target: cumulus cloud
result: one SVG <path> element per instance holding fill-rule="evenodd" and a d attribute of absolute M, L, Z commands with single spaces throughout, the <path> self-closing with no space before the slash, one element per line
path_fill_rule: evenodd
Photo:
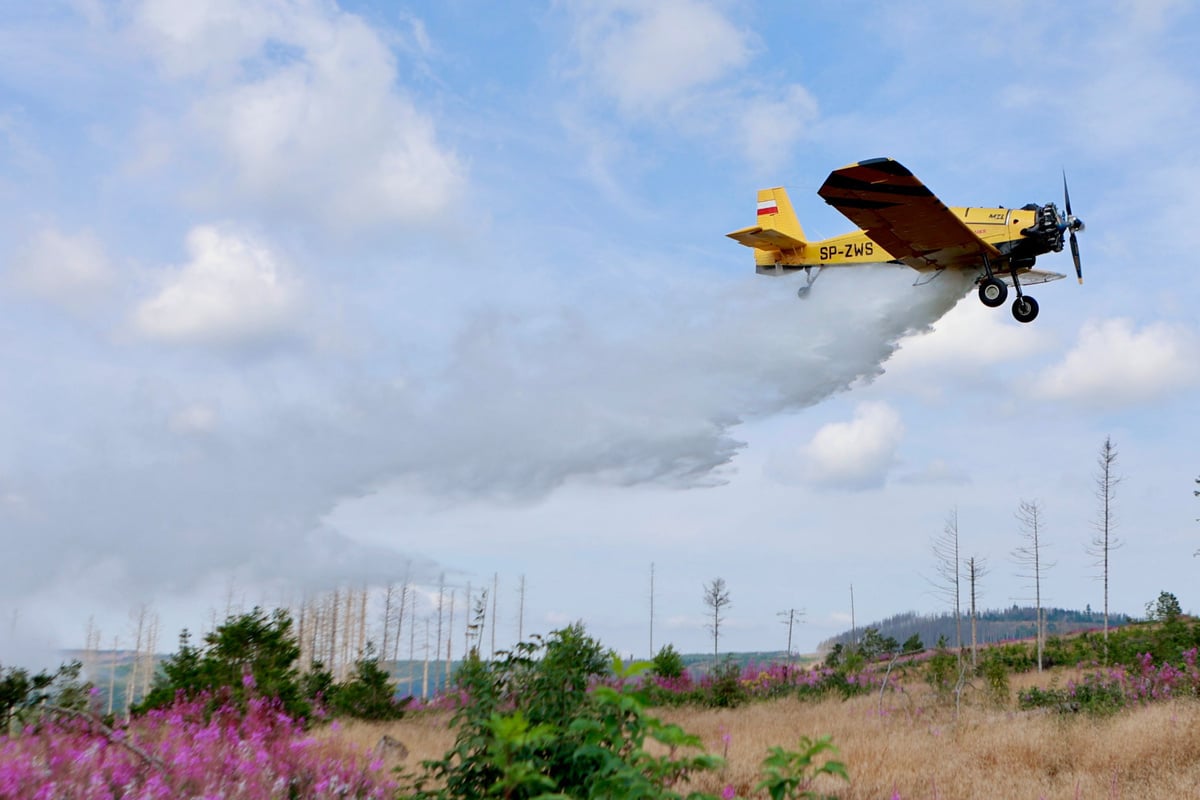
<path fill-rule="evenodd" d="M 71 234 L 65 233 L 54 227 L 42 227 L 31 236 L 14 256 L 10 277 L 18 286 L 34 295 L 63 306 L 77 309 L 95 302 L 100 292 L 109 286 L 113 278 L 113 270 L 103 246 L 94 233 L 86 230 Z"/>
<path fill-rule="evenodd" d="M 165 0 L 150 0 L 140 5 L 136 26 L 139 39 L 155 55 L 167 75 L 180 79 L 203 79 L 206 89 L 190 109 L 187 132 L 216 150 L 225 166 L 210 189 L 220 197 L 228 177 L 243 200 L 270 210 L 295 215 L 336 230 L 347 231 L 389 223 L 427 221 L 448 207 L 465 183 L 465 169 L 456 155 L 439 141 L 434 121 L 398 88 L 396 59 L 378 33 L 357 17 L 322 4 L 285 0 L 245 7 L 238 3 L 189 4 Z"/>
<path fill-rule="evenodd" d="M 1194 355 L 1198 344 L 1195 330 L 1166 322 L 1151 323 L 1138 330 L 1130 319 L 1119 318 L 1086 323 L 1080 331 L 1077 343 L 1060 362 L 1041 371 L 1033 382 L 1031 392 L 1038 398 L 1073 401 L 1096 408 L 1120 408 L 1156 400 L 1182 387 L 1195 383 L 1200 374 Z"/>
<path fill-rule="evenodd" d="M 251 234 L 217 226 L 198 226 L 188 234 L 187 245 L 190 261 L 172 271 L 160 290 L 137 307 L 133 319 L 134 328 L 146 338 L 174 343 L 232 346 L 250 346 L 275 342 L 295 333 L 296 314 L 301 302 L 301 286 L 269 246 Z"/>
<path fill-rule="evenodd" d="M 872 402 L 859 404 L 851 421 L 829 423 L 821 427 L 807 444 L 795 454 L 796 462 L 781 469 L 777 457 L 774 469 L 787 479 L 808 485 L 855 490 L 878 488 L 884 484 L 888 471 L 895 461 L 897 448 L 903 436 L 904 428 L 900 415 L 885 403 Z"/>
<path fill-rule="evenodd" d="M 656 4 L 628 3 L 594 4 L 579 16 L 577 27 L 577 44 L 599 87 L 616 100 L 626 113 L 649 114 L 659 113 L 692 90 L 713 83 L 744 64 L 750 57 L 749 35 L 734 25 L 709 4 L 695 0 L 668 0 Z"/>
<path fill-rule="evenodd" d="M 596 94 L 611 100 L 625 117 L 651 124 L 669 123 L 672 132 L 722 141 L 732 140 L 742 148 L 742 155 L 758 167 L 779 166 L 780 159 L 817 118 L 817 101 L 804 86 L 779 80 L 769 81 L 766 89 L 746 71 L 754 55 L 756 40 L 751 32 L 735 24 L 713 4 L 699 0 L 679 0 L 650 4 L 617 1 L 590 3 L 576 9 L 573 38 L 583 77 Z"/>

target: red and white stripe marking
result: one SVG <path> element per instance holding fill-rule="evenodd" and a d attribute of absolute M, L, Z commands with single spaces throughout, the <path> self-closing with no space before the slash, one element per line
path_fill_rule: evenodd
<path fill-rule="evenodd" d="M 770 215 L 778 214 L 778 207 L 776 199 L 771 199 L 757 203 L 757 216 Z"/>

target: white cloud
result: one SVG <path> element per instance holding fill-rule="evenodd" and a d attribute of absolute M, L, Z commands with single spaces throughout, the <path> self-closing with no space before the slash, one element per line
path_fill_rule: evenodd
<path fill-rule="evenodd" d="M 1195 331 L 1181 326 L 1162 322 L 1148 324 L 1138 331 L 1131 320 L 1120 318 L 1086 323 L 1081 329 L 1078 342 L 1061 362 L 1045 369 L 1033 380 L 1032 393 L 1039 398 L 1076 401 L 1093 407 L 1112 408 L 1128 406 L 1149 401 L 1196 382 L 1199 373 L 1195 356 L 1198 343 Z"/>
<path fill-rule="evenodd" d="M 175 270 L 159 292 L 139 305 L 133 319 L 136 330 L 147 338 L 170 342 L 237 346 L 275 341 L 292 333 L 301 295 L 300 287 L 269 247 L 251 235 L 214 226 L 199 226 L 188 234 L 187 245 L 191 260 Z"/>
<path fill-rule="evenodd" d="M 94 301 L 98 293 L 112 283 L 113 271 L 99 239 L 90 230 L 68 235 L 52 227 L 44 227 L 34 233 L 15 256 L 11 277 L 18 286 L 39 297 L 70 308 L 78 308 Z"/>
<path fill-rule="evenodd" d="M 280 1 L 246 8 L 236 3 L 192 4 L 161 1 L 144 3 L 138 19 L 140 34 L 170 76 L 203 76 L 207 90 L 190 108 L 189 130 L 216 149 L 229 169 L 214 178 L 210 190 L 222 197 L 228 176 L 244 200 L 273 211 L 296 215 L 342 232 L 395 222 L 426 221 L 448 208 L 465 183 L 464 169 L 457 156 L 439 142 L 434 122 L 398 89 L 395 57 L 377 33 L 357 17 L 316 4 Z M 143 138 L 162 136 L 149 129 Z"/>
<path fill-rule="evenodd" d="M 777 169 L 781 159 L 786 158 L 789 151 L 818 117 L 818 104 L 812 94 L 800 84 L 782 86 L 778 95 L 759 95 L 748 98 L 740 111 L 740 125 L 745 144 L 747 157 L 762 171 Z"/>
<path fill-rule="evenodd" d="M 760 169 L 777 168 L 817 116 L 817 101 L 803 85 L 773 80 L 764 91 L 757 77 L 744 73 L 754 54 L 755 35 L 735 24 L 710 3 L 693 0 L 673 0 L 652 4 L 618 2 L 588 4 L 575 18 L 575 41 L 583 72 L 593 89 L 613 101 L 625 117 L 669 127 L 672 133 L 737 144 L 745 157 Z"/>
<path fill-rule="evenodd" d="M 852 490 L 878 488 L 884 484 L 889 468 L 896 462 L 896 451 L 905 430 L 899 414 L 884 402 L 870 402 L 859 404 L 851 421 L 829 423 L 821 427 L 809 442 L 788 458 L 775 454 L 767 467 L 785 482 Z"/>
<path fill-rule="evenodd" d="M 625 3 L 601 4 L 579 19 L 578 42 L 581 52 L 601 90 L 615 99 L 624 112 L 638 114 L 657 114 L 692 90 L 713 83 L 744 64 L 750 56 L 748 37 L 709 4 L 692 0 L 668 0 L 655 4 Z"/>

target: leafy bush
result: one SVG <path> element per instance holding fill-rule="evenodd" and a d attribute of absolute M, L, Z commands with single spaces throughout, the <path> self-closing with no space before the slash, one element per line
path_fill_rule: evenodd
<path fill-rule="evenodd" d="M 331 685 L 323 690 L 329 709 L 336 716 L 346 716 L 360 719 L 381 721 L 398 719 L 403 716 L 406 707 L 412 700 L 411 696 L 401 700 L 396 697 L 389 673 L 380 667 L 372 645 L 368 644 L 366 653 L 356 664 L 354 676 L 348 681 L 339 685 Z"/>
<path fill-rule="evenodd" d="M 982 662 L 979 666 L 979 671 L 985 682 L 989 698 L 994 705 L 1003 706 L 1008 704 L 1010 697 L 1009 670 L 1002 655 L 989 649 L 985 654 Z"/>
<path fill-rule="evenodd" d="M 0 673 L 0 735 L 6 733 L 13 725 L 29 725 L 43 716 L 48 705 L 69 710 L 82 710 L 86 708 L 90 685 L 79 681 L 82 665 L 76 660 L 63 665 L 53 674 L 43 671 L 30 675 L 26 669 L 11 667 Z"/>
<path fill-rule="evenodd" d="M 946 700 L 954 690 L 959 676 L 959 657 L 949 651 L 943 639 L 939 643 L 934 653 L 927 661 L 925 672 L 925 678 L 940 700 Z"/>
<path fill-rule="evenodd" d="M 726 708 L 733 708 L 744 704 L 748 699 L 748 692 L 742 681 L 742 671 L 740 665 L 728 660 L 714 667 L 710 680 L 706 682 L 705 691 L 701 702 L 711 707 Z"/>
<path fill-rule="evenodd" d="M 270 614 L 256 606 L 251 612 L 230 617 L 213 631 L 205 635 L 203 648 L 194 647 L 187 629 L 181 632 L 179 651 L 164 661 L 149 693 L 137 710 L 142 711 L 170 706 L 179 694 L 189 699 L 207 695 L 215 706 L 229 701 L 243 708 L 251 695 L 278 699 L 289 716 L 302 717 L 311 714 L 311 698 L 305 697 L 296 663 L 301 651 L 292 631 L 292 620 L 286 612 L 278 609 Z"/>
<path fill-rule="evenodd" d="M 783 800 L 787 798 L 811 798 L 815 799 L 819 797 L 811 788 L 811 784 L 820 775 L 839 777 L 848 782 L 849 776 L 843 763 L 828 758 L 818 764 L 818 756 L 827 751 L 836 755 L 837 749 L 833 745 L 829 736 L 814 741 L 806 737 L 801 738 L 798 750 L 789 751 L 779 747 L 770 747 L 768 756 L 763 763 L 764 778 L 756 787 L 756 791 L 766 790 L 773 800 Z"/>
<path fill-rule="evenodd" d="M 294 718 L 310 718 L 315 706 L 325 705 L 333 715 L 379 720 L 400 718 L 408 701 L 397 701 L 389 675 L 378 664 L 370 642 L 351 679 L 341 684 L 317 661 L 308 672 L 301 674 L 297 663 L 300 653 L 291 617 L 281 608 L 269 613 L 257 606 L 250 612 L 230 617 L 205 637 L 202 647 L 193 646 L 188 630 L 181 632 L 179 651 L 164 661 L 149 693 L 135 711 L 139 713 L 172 705 L 178 696 L 188 699 L 204 696 L 213 709 L 227 704 L 246 709 L 249 698 L 262 697 L 277 700 L 288 715 Z"/>
<path fill-rule="evenodd" d="M 415 799 L 478 798 L 497 795 L 509 798 L 533 798 L 557 791 L 556 797 L 621 797 L 640 798 L 679 797 L 668 789 L 692 772 L 714 768 L 720 760 L 702 752 L 680 755 L 681 750 L 700 750 L 700 740 L 647 714 L 646 696 L 635 677 L 647 664 L 626 670 L 616 658 L 608 662 L 604 649 L 577 624 L 517 646 L 494 663 L 471 658 L 455 676 L 464 700 L 450 722 L 457 732 L 455 745 L 442 759 L 423 762 L 423 772 L 407 777 Z M 646 748 L 647 740 L 657 742 L 668 754 L 654 757 Z M 616 686 L 593 685 L 602 674 L 614 678 Z"/>
<path fill-rule="evenodd" d="M 671 644 L 667 644 L 658 651 L 652 662 L 652 670 L 654 675 L 662 678 L 677 679 L 682 677 L 685 667 L 682 657 Z"/>

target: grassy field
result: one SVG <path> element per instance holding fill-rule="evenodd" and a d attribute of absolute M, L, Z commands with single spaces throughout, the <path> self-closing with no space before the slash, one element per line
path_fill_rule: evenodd
<path fill-rule="evenodd" d="M 1015 702 L 1003 707 L 974 700 L 963 705 L 957 715 L 953 705 L 940 704 L 921 687 L 906 695 L 886 695 L 882 707 L 878 695 L 804 702 L 792 699 L 754 703 L 734 709 L 659 709 L 660 716 L 702 736 L 709 751 L 727 756 L 724 772 L 697 777 L 694 788 L 717 793 L 732 785 L 740 797 L 753 797 L 760 762 L 771 745 L 794 746 L 800 737 L 831 735 L 852 781 L 818 787 L 847 800 L 994 798 L 1048 799 L 1107 798 L 1135 799 L 1200 797 L 1200 703 L 1193 699 L 1173 699 L 1103 717 L 1015 710 Z M 403 762 L 392 753 L 390 762 L 412 766 L 422 759 L 439 757 L 454 742 L 446 713 L 417 713 L 398 722 L 386 724 L 349 723 L 328 734 L 372 748 L 385 734 L 403 742 L 409 752 Z M 1016 677 L 1012 689 L 1066 681 L 1068 673 Z"/>

